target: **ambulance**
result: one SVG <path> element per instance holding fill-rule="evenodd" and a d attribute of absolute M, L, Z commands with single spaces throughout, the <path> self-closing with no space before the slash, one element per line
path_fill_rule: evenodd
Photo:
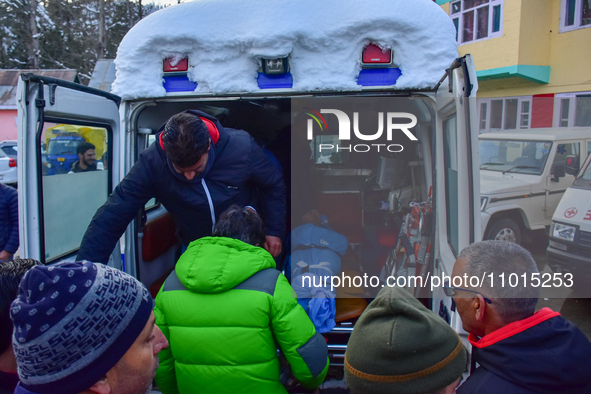
<path fill-rule="evenodd" d="M 591 156 L 587 157 L 579 172 L 579 163 L 578 156 L 567 156 L 565 167 L 566 173 L 577 174 L 574 183 L 566 190 L 555 211 L 549 233 L 549 245 L 547 249 L 548 264 L 555 273 L 572 274 L 574 289 L 578 296 L 591 297 Z"/>
<path fill-rule="evenodd" d="M 458 58 L 454 24 L 435 2 L 429 0 L 311 1 L 263 1 L 214 0 L 190 2 L 169 7 L 148 16 L 130 30 L 118 49 L 116 79 L 111 93 L 44 76 L 23 73 L 18 85 L 18 144 L 23 153 L 19 164 L 20 256 L 37 259 L 46 264 L 73 260 L 93 215 L 135 163 L 139 154 L 153 142 L 156 131 L 174 114 L 195 108 L 218 118 L 223 126 L 247 130 L 282 166 L 289 199 L 285 237 L 301 222 L 301 215 L 295 213 L 300 202 L 306 199 L 330 228 L 348 239 L 348 254 L 342 261 L 360 275 L 376 276 L 395 267 L 426 276 L 450 275 L 458 253 L 466 246 L 481 239 L 476 91 L 479 87 L 471 55 Z M 179 258 L 180 248 L 171 216 L 160 202 L 152 198 L 130 224 L 107 263 L 138 278 L 155 294 Z M 42 145 L 49 130 L 58 124 L 102 128 L 107 145 L 103 171 L 51 175 L 42 173 Z M 368 302 L 368 288 L 337 295 L 336 326 L 329 334 L 331 364 L 343 366 L 346 337 Z M 414 291 L 426 304 L 456 328 L 462 326 L 440 285 Z"/>

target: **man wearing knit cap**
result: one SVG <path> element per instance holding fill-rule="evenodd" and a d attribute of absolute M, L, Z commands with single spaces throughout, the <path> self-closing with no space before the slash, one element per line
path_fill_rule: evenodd
<path fill-rule="evenodd" d="M 153 300 L 144 286 L 134 278 L 116 269 L 104 265 L 85 262 L 63 263 L 52 266 L 36 266 L 26 273 L 21 282 L 18 295 L 11 307 L 11 317 L 14 325 L 13 344 L 20 381 L 14 394 L 75 394 L 79 393 L 118 394 L 149 394 L 158 364 L 158 352 L 169 345 L 159 328 L 154 325 Z"/>
<path fill-rule="evenodd" d="M 456 332 L 440 317 L 426 308 L 407 291 L 396 287 L 384 287 L 363 313 L 357 322 L 348 343 L 345 358 L 345 379 L 353 394 L 377 394 L 386 393 L 409 394 L 451 394 L 459 384 L 467 363 L 467 352 Z"/>

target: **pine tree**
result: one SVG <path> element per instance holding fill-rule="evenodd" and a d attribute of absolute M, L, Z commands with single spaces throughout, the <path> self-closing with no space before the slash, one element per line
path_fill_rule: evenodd
<path fill-rule="evenodd" d="M 87 83 L 98 58 L 115 58 L 118 45 L 131 27 L 140 19 L 140 15 L 147 15 L 159 8 L 151 4 L 142 7 L 140 13 L 139 4 L 124 0 L 2 0 L 0 4 L 0 68 L 34 68 L 51 69 L 72 68 L 78 71 L 83 83 Z"/>

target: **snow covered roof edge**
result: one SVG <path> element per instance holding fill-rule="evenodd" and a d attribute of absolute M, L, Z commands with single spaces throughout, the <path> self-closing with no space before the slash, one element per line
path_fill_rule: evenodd
<path fill-rule="evenodd" d="M 356 80 L 360 70 L 360 57 L 363 47 L 371 42 L 394 50 L 394 60 L 403 73 L 395 85 L 398 89 L 429 88 L 434 86 L 457 55 L 456 33 L 451 18 L 432 0 L 275 0 L 199 0 L 166 8 L 149 15 L 130 30 L 121 42 L 115 62 L 117 70 L 112 92 L 127 99 L 164 96 L 162 60 L 168 57 L 180 58 L 188 56 L 190 60 L 189 79 L 198 83 L 196 91 L 213 93 L 248 92 L 258 91 L 257 76 L 260 57 L 289 56 L 295 91 L 332 90 L 359 90 Z"/>

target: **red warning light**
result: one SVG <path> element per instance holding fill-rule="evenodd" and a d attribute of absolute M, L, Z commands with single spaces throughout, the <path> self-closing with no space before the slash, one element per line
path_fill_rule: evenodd
<path fill-rule="evenodd" d="M 380 48 L 373 44 L 366 46 L 363 51 L 362 62 L 368 64 L 387 64 L 391 63 L 392 59 L 392 53 L 390 49 L 384 51 Z"/>
<path fill-rule="evenodd" d="M 163 61 L 163 71 L 166 72 L 183 72 L 188 70 L 188 58 L 185 58 L 179 61 L 173 67 L 173 58 L 168 58 Z"/>
<path fill-rule="evenodd" d="M 571 164 L 572 166 L 573 160 L 572 158 L 571 158 L 567 158 L 566 163 L 566 164 L 570 166 Z"/>

